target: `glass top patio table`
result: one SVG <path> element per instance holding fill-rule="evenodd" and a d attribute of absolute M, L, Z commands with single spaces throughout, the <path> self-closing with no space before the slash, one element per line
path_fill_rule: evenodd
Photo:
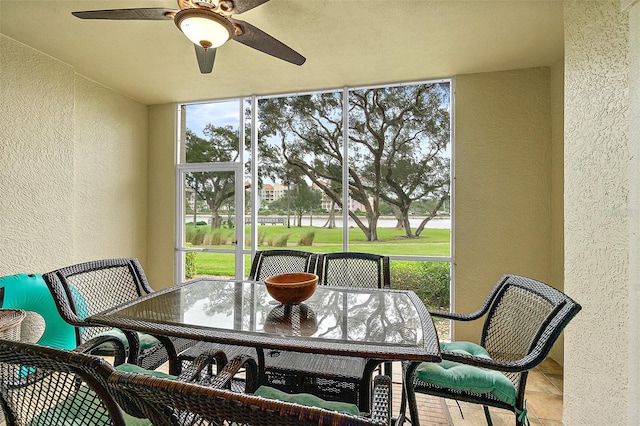
<path fill-rule="evenodd" d="M 91 323 L 163 336 L 172 336 L 212 342 L 312 353 L 335 354 L 385 360 L 441 361 L 437 333 L 430 315 L 421 301 L 413 291 L 351 288 L 319 286 L 309 299 L 298 305 L 282 305 L 271 298 L 262 282 L 212 279 L 196 279 L 159 291 L 87 318 Z"/>

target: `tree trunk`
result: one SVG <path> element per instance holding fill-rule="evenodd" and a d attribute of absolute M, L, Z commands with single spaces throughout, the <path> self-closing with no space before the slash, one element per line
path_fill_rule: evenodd
<path fill-rule="evenodd" d="M 329 211 L 329 215 L 325 224 L 321 227 L 325 227 L 329 229 L 335 229 L 336 225 L 335 218 L 335 203 L 332 199 Z"/>
<path fill-rule="evenodd" d="M 213 229 L 217 229 L 221 227 L 222 219 L 222 218 L 218 213 L 217 209 L 212 209 L 211 224 L 211 228 Z"/>
<path fill-rule="evenodd" d="M 444 203 L 448 197 L 444 197 L 442 198 L 441 198 L 436 206 L 431 212 L 420 224 L 416 230 L 415 234 L 417 238 L 418 237 L 424 229 L 426 225 L 431 219 L 435 217 L 437 213 L 441 208 Z"/>
<path fill-rule="evenodd" d="M 406 238 L 414 238 L 414 236 L 412 233 L 412 231 L 409 219 L 409 214 L 407 210 L 406 215 L 404 212 L 402 218 L 404 226 Z"/>
<path fill-rule="evenodd" d="M 193 223 L 195 227 L 197 224 L 197 193 L 194 189 L 194 194 L 193 213 Z"/>
<path fill-rule="evenodd" d="M 396 219 L 397 223 L 396 221 L 395 229 L 404 229 L 405 226 L 403 218 L 403 215 L 400 209 L 396 206 L 392 206 L 392 210 Z"/>
<path fill-rule="evenodd" d="M 369 241 L 373 242 L 378 241 L 377 230 L 377 225 L 379 216 L 375 215 L 377 216 L 374 216 L 370 219 L 368 229 L 369 227 L 369 236 L 368 241 Z"/>
<path fill-rule="evenodd" d="M 368 215 L 368 226 L 364 224 L 358 216 L 354 212 L 348 211 L 349 215 L 354 221 L 358 227 L 362 230 L 366 237 L 366 241 L 377 241 L 377 222 L 379 215 Z"/>
<path fill-rule="evenodd" d="M 287 183 L 287 227 L 290 228 L 291 213 L 290 208 L 290 185 L 291 184 Z"/>

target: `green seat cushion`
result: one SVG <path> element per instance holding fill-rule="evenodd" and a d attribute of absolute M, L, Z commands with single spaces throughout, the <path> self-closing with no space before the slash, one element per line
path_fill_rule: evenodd
<path fill-rule="evenodd" d="M 455 341 L 453 342 L 441 342 L 440 347 L 441 351 L 457 352 L 466 355 L 470 355 L 478 357 L 486 358 L 490 359 L 491 358 L 489 354 L 484 347 L 474 343 L 465 341 Z"/>
<path fill-rule="evenodd" d="M 154 370 L 148 370 L 136 365 L 128 363 L 124 363 L 115 367 L 116 370 L 123 372 L 133 373 L 144 374 L 150 375 L 155 377 L 171 379 L 176 379 L 177 377 L 173 375 L 158 371 Z"/>
<path fill-rule="evenodd" d="M 260 386 L 254 393 L 254 395 L 269 399 L 277 400 L 294 403 L 301 405 L 326 409 L 349 414 L 356 416 L 360 415 L 359 408 L 354 404 L 336 401 L 326 401 L 314 395 L 302 393 L 300 394 L 291 394 L 266 386 Z"/>
<path fill-rule="evenodd" d="M 98 398 L 94 391 L 83 384 L 78 391 L 70 395 L 65 399 L 54 406 L 40 413 L 29 422 L 27 426 L 48 426 L 53 424 L 63 426 L 81 426 L 87 424 L 87 419 L 91 419 L 91 424 L 101 424 L 108 425 L 112 424 L 109 417 L 106 409 L 98 410 L 96 402 Z M 122 411 L 126 426 L 152 426 L 152 423 L 147 419 L 134 417 Z"/>
<path fill-rule="evenodd" d="M 148 334 L 144 333 L 136 333 L 138 334 L 140 349 L 145 350 L 153 347 L 159 344 L 159 340 L 152 336 Z M 106 335 L 115 337 L 122 341 L 126 349 L 128 349 L 128 342 L 125 335 L 121 330 L 117 329 L 112 329 L 107 331 L 100 333 L 96 336 L 101 336 Z"/>
<path fill-rule="evenodd" d="M 508 377 L 501 372 L 451 361 L 444 360 L 440 363 L 421 363 L 416 369 L 416 377 L 423 381 L 445 388 L 482 394 L 489 393 L 501 401 L 514 406 L 516 399 L 516 390 L 514 385 Z M 441 351 L 449 351 L 486 358 L 491 358 L 484 348 L 471 342 L 453 342 L 441 344 Z"/>

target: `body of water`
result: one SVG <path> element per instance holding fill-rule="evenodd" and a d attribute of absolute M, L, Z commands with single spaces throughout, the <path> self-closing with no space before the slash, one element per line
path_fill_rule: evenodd
<path fill-rule="evenodd" d="M 427 223 L 426 228 L 439 229 L 451 229 L 451 222 L 450 218 L 434 218 Z M 314 216 L 312 220 L 307 216 L 302 217 L 302 226 L 310 226 L 321 227 L 327 222 L 327 216 Z M 378 220 L 378 228 L 394 228 L 397 222 L 396 218 L 382 217 Z M 413 217 L 409 219 L 412 228 L 417 228 L 424 218 L 422 217 Z M 197 215 L 197 222 L 205 222 L 209 223 L 210 215 Z M 342 227 L 343 224 L 342 217 L 335 219 L 336 227 Z M 348 224 L 349 227 L 357 227 L 356 223 L 351 219 L 349 219 Z M 286 216 L 264 216 L 267 218 L 276 218 L 286 220 Z M 193 215 L 187 215 L 185 219 L 186 222 L 193 222 Z M 294 223 L 294 219 L 292 215 L 291 220 L 292 227 Z M 281 224 L 276 224 L 275 226 L 284 226 Z M 362 221 L 366 223 L 366 219 Z"/>

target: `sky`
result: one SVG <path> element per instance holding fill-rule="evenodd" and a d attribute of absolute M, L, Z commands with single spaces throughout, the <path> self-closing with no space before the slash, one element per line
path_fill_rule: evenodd
<path fill-rule="evenodd" d="M 203 130 L 206 125 L 212 123 L 218 126 L 224 126 L 229 125 L 236 129 L 239 128 L 239 118 L 240 114 L 239 107 L 240 99 L 233 99 L 226 101 L 220 101 L 204 103 L 187 104 L 186 127 L 201 137 L 204 137 Z M 445 156 L 450 157 L 451 143 L 446 148 Z"/>
<path fill-rule="evenodd" d="M 199 136 L 203 136 L 202 131 L 207 124 L 212 123 L 215 117 L 215 124 L 218 126 L 230 125 L 235 128 L 239 128 L 239 100 L 232 100 L 228 101 L 194 104 L 187 105 L 186 124 L 187 128 L 195 133 Z"/>

